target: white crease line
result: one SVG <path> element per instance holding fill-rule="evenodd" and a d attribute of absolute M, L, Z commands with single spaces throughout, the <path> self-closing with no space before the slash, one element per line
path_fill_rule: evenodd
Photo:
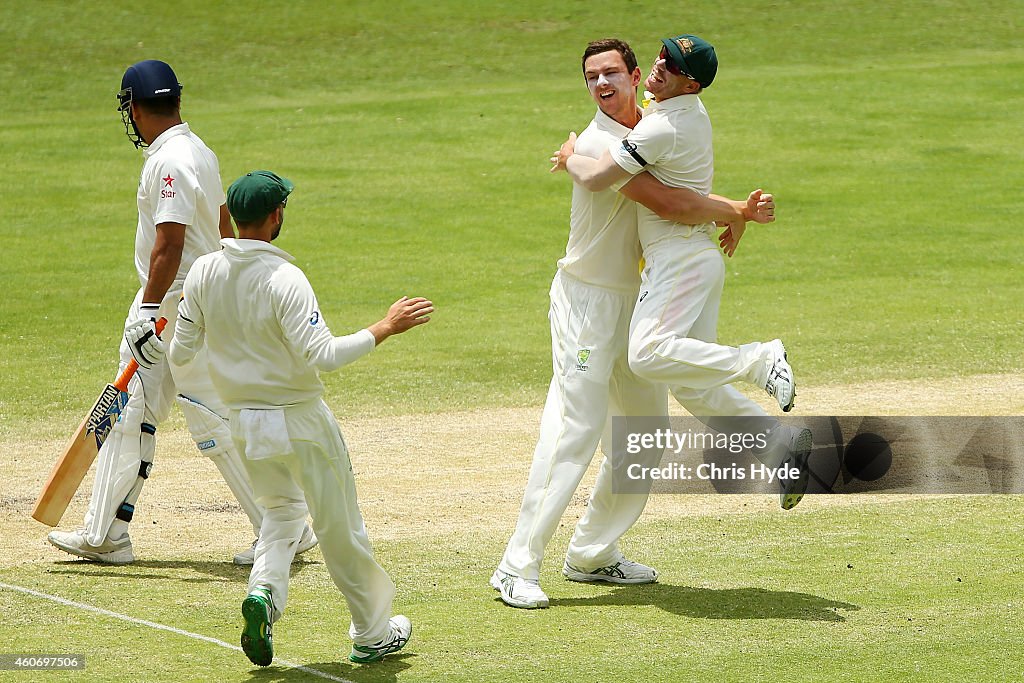
<path fill-rule="evenodd" d="M 218 639 L 150 621 L 136 618 L 97 607 L 14 585 L 4 583 L 0 583 L 0 589 L 6 589 L 53 601 L 64 605 L 133 623 L 207 642 L 233 651 L 242 652 L 242 648 Z M 285 660 L 275 658 L 274 663 L 288 668 L 295 669 L 326 679 L 342 683 L 353 683 L 353 682 L 322 671 Z"/>

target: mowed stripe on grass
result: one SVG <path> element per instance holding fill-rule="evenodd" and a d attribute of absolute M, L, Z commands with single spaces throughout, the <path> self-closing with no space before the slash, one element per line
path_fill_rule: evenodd
<path fill-rule="evenodd" d="M 28 595 L 39 599 L 48 600 L 69 608 L 92 613 L 109 618 L 124 621 L 137 626 L 141 626 L 167 632 L 242 653 L 242 648 L 212 637 L 190 632 L 182 629 L 127 615 L 23 587 L 5 583 L 0 583 L 0 589 Z M 342 683 L 353 683 L 346 679 L 340 678 L 327 673 L 275 657 L 275 665 L 298 670 L 317 677 Z"/>

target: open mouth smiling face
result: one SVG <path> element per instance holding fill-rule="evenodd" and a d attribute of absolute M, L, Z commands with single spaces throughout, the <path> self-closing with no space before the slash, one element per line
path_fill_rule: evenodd
<path fill-rule="evenodd" d="M 585 75 L 588 87 L 593 98 L 603 112 L 614 118 L 631 106 L 631 99 L 635 99 L 635 84 L 620 54 L 614 50 L 591 56 L 586 62 Z"/>

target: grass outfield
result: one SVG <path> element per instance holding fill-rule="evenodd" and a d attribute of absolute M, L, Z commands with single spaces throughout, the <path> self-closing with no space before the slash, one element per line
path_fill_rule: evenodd
<path fill-rule="evenodd" d="M 703 98 L 716 129 L 716 192 L 740 197 L 759 185 L 777 194 L 778 223 L 750 229 L 729 269 L 719 333 L 727 344 L 783 336 L 804 391 L 837 384 L 821 415 L 853 395 L 861 412 L 916 384 L 930 400 L 895 403 L 908 413 L 942 396 L 947 413 L 972 411 L 975 375 L 1014 378 L 1017 391 L 998 409 L 1021 412 L 1023 249 L 1014 221 L 1024 169 L 1019 147 L 1024 52 L 1018 36 L 1022 2 L 697 3 L 667 11 L 664 3 L 526 2 L 504 5 L 457 0 L 233 5 L 192 0 L 150 4 L 42 1 L 6 10 L 0 28 L 1 207 L 0 402 L 0 582 L 236 645 L 246 572 L 228 563 L 250 534 L 209 462 L 192 452 L 178 415 L 167 425 L 133 533 L 140 562 L 120 569 L 64 559 L 26 515 L 52 459 L 114 369 L 123 316 L 138 284 L 130 264 L 136 217 L 133 198 L 142 159 L 125 139 L 113 97 L 125 66 L 144 58 L 166 58 L 184 83 L 184 116 L 219 155 L 225 184 L 251 168 L 270 167 L 297 182 L 280 246 L 294 254 L 312 281 L 336 334 L 373 322 L 400 293 L 430 295 L 440 308 L 433 322 L 325 380 L 328 401 L 342 419 L 397 416 L 352 442 L 357 478 L 376 552 L 399 586 L 396 604 L 417 627 L 407 653 L 367 668 L 347 665 L 347 614 L 316 552 L 295 568 L 289 613 L 276 630 L 279 659 L 352 681 L 544 681 L 697 680 L 1002 681 L 1024 668 L 1019 592 L 1019 498 L 995 497 L 875 501 L 855 506 L 816 498 L 785 515 L 770 500 L 719 513 L 720 499 L 658 500 L 625 543 L 629 553 L 661 569 L 661 584 L 627 589 L 564 583 L 556 569 L 586 487 L 551 545 L 543 577 L 553 608 L 533 614 L 503 607 L 485 583 L 515 519 L 550 370 L 546 291 L 567 232 L 569 180 L 547 174 L 549 152 L 594 114 L 578 69 L 587 40 L 615 34 L 632 42 L 646 71 L 662 36 L 693 31 L 717 45 L 723 69 Z M 281 665 L 262 671 L 221 645 L 1 587 L 3 653 L 85 653 L 89 667 L 80 680 L 313 681 L 317 674 Z M 400 429 L 444 421 L 449 441 L 417 444 Z M 473 411 L 496 408 L 516 415 L 516 430 Z M 30 675 L 0 671 L 0 681 L 36 680 Z M 81 495 L 65 524 L 82 518 Z"/>
<path fill-rule="evenodd" d="M 43 528 L 28 517 L 39 477 L 62 440 L 17 442 L 0 503 L 0 598 L 7 652 L 85 654 L 89 680 L 246 681 L 317 680 L 295 664 L 350 681 L 589 681 L 593 680 L 812 681 L 840 677 L 848 681 L 1004 681 L 1024 666 L 1024 638 L 1019 627 L 1020 533 L 1009 521 L 1019 516 L 1019 496 L 912 498 L 885 496 L 809 497 L 790 513 L 780 511 L 775 497 L 655 495 L 640 523 L 623 541 L 624 552 L 661 570 L 659 585 L 623 587 L 566 583 L 557 571 L 570 531 L 584 508 L 595 473 L 592 467 L 550 545 L 541 578 L 552 600 L 551 609 L 529 613 L 502 605 L 486 582 L 514 522 L 537 428 L 538 410 L 533 407 L 440 415 L 410 431 L 396 430 L 392 416 L 344 421 L 363 510 L 378 558 L 398 585 L 395 609 L 410 615 L 416 627 L 408 652 L 371 667 L 345 664 L 347 612 L 315 549 L 293 567 L 288 615 L 276 626 L 276 666 L 260 671 L 232 648 L 238 641 L 247 570 L 230 565 L 230 556 L 251 540 L 251 529 L 210 462 L 196 455 L 180 422 L 165 430 L 156 469 L 137 510 L 132 530 L 137 562 L 127 567 L 108 567 L 71 559 L 46 544 Z M 877 398 L 866 385 L 809 393 L 807 411 L 838 404 L 851 415 L 881 403 L 880 414 L 896 414 L 910 406 L 923 413 L 948 411 L 951 406 L 915 394 L 917 382 L 889 383 Z M 991 415 L 1024 406 L 1024 376 L 992 376 L 944 385 Z M 68 526 L 84 514 L 91 475 L 66 515 Z M 25 589 L 77 604 L 59 603 Z M 187 631 L 171 634 L 156 625 Z"/>
<path fill-rule="evenodd" d="M 1024 181 L 1024 160 L 1017 152 L 1024 58 L 1015 29 L 1020 2 L 875 4 L 822 2 L 706 4 L 668 15 L 656 4 L 532 2 L 503 6 L 445 0 L 431 3 L 297 3 L 239 14 L 218 3 L 185 1 L 138 10 L 129 3 L 32 2 L 5 16 L 0 74 L 8 95 L 0 102 L 5 296 L 0 301 L 0 408 L 4 421 L 42 436 L 71 425 L 112 371 L 120 325 L 137 284 L 130 265 L 135 222 L 134 191 L 142 159 L 124 137 L 113 98 L 125 65 L 150 56 L 170 60 L 184 84 L 184 116 L 220 156 L 224 183 L 255 167 L 272 167 L 298 183 L 281 244 L 307 270 L 329 321 L 339 333 L 374 321 L 401 292 L 430 295 L 440 308 L 434 323 L 327 381 L 329 401 L 343 414 L 406 413 L 542 401 L 550 365 L 545 315 L 548 284 L 566 237 L 570 181 L 547 175 L 547 157 L 570 130 L 584 127 L 594 112 L 579 72 L 579 55 L 588 39 L 615 33 L 633 42 L 645 70 L 662 35 L 690 29 L 713 40 L 721 56 L 721 75 L 704 97 L 716 128 L 717 191 L 736 196 L 762 184 L 779 196 L 779 222 L 751 229 L 729 269 L 719 335 L 728 343 L 783 336 L 805 386 L 872 378 L 940 377 L 1021 370 L 1024 347 L 1020 311 L 1024 242 L 1012 237 L 1016 190 Z"/>
<path fill-rule="evenodd" d="M 293 568 L 288 615 L 275 626 L 276 657 L 353 681 L 567 681 L 620 680 L 657 681 L 817 681 L 838 676 L 847 681 L 1004 681 L 1024 666 L 1024 639 L 1019 628 L 1019 535 L 1007 533 L 1004 520 L 1019 515 L 1019 500 L 1013 497 L 947 499 L 833 508 L 812 502 L 808 512 L 786 515 L 773 511 L 642 522 L 629 536 L 624 549 L 657 565 L 663 571 L 659 584 L 630 587 L 574 584 L 561 579 L 555 566 L 571 529 L 557 534 L 542 579 L 552 601 L 549 609 L 531 613 L 503 607 L 485 581 L 504 545 L 490 528 L 375 544 L 377 555 L 399 586 L 395 605 L 414 620 L 414 635 L 407 651 L 371 667 L 339 663 L 347 652 L 348 615 L 315 550 Z M 237 651 L 1 589 L 6 652 L 86 653 L 88 680 L 263 681 L 315 680 L 315 676 L 280 665 L 258 671 Z M 248 572 L 200 554 L 150 547 L 145 558 L 128 567 L 111 568 L 74 561 L 36 563 L 0 570 L 0 581 L 237 644 L 240 602 Z"/>

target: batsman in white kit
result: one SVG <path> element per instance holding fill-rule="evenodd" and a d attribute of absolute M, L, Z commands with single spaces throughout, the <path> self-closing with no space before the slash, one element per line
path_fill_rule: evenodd
<path fill-rule="evenodd" d="M 245 622 L 240 644 L 252 663 L 267 667 L 273 660 L 272 624 L 283 616 L 287 602 L 290 565 L 300 542 L 307 504 L 330 576 L 345 597 L 351 613 L 352 662 L 372 662 L 403 648 L 411 635 L 411 623 L 404 615 L 390 616 L 395 585 L 375 560 L 358 504 L 348 451 L 333 414 L 322 399 L 323 387 L 318 372 L 335 370 L 366 355 L 387 338 L 427 322 L 434 306 L 427 299 L 404 297 L 392 305 L 384 319 L 356 333 L 340 337 L 331 335 L 309 282 L 290 255 L 269 243 L 280 234 L 287 202 L 293 183 L 269 171 L 254 171 L 236 180 L 227 191 L 227 205 L 239 229 L 239 239 L 222 239 L 223 250 L 199 258 L 187 276 L 179 309 L 179 324 L 168 353 L 173 363 L 188 363 L 206 348 L 215 389 L 229 409 L 231 434 L 250 475 L 258 502 L 266 508 L 242 612 Z"/>
<path fill-rule="evenodd" d="M 568 243 L 551 286 L 549 320 L 551 327 L 553 374 L 541 421 L 541 429 L 515 530 L 490 583 L 507 605 L 528 609 L 548 607 L 549 601 L 538 580 L 545 549 L 593 457 L 603 434 L 605 447 L 610 443 L 610 415 L 663 416 L 667 413 L 666 387 L 639 377 L 629 368 L 627 353 L 628 331 L 640 282 L 639 269 L 641 251 L 637 233 L 637 201 L 679 222 L 721 221 L 741 225 L 747 220 L 769 221 L 774 210 L 772 198 L 757 191 L 745 202 L 702 196 L 687 188 L 669 188 L 648 174 L 640 174 L 622 190 L 593 193 L 576 184 L 573 189 Z M 623 557 L 618 539 L 637 521 L 647 502 L 647 494 L 614 494 L 612 460 L 605 456 L 587 506 L 566 551 L 562 572 L 568 580 L 636 584 L 656 581 L 655 569 Z M 598 112 L 577 142 L 580 153 L 597 157 L 627 136 L 640 119 L 635 92 L 641 77 L 632 49 L 620 39 L 606 39 L 590 43 L 583 54 L 583 72 Z"/>
<path fill-rule="evenodd" d="M 166 317 L 165 339 L 173 335 L 177 318 L 177 306 L 186 274 L 197 257 L 219 249 L 219 237 L 234 235 L 224 200 L 217 157 L 180 117 L 181 86 L 169 64 L 156 60 L 146 60 L 130 66 L 123 75 L 118 101 L 127 136 L 146 156 L 137 192 L 138 218 L 135 242 L 135 264 L 141 285 L 130 308 L 120 350 L 120 370 L 134 358 L 140 367 L 129 387 L 130 397 L 122 414 L 98 453 L 96 477 L 83 529 L 70 532 L 52 531 L 47 538 L 55 546 L 72 554 L 113 565 L 134 562 L 134 551 L 127 531 L 143 486 L 153 467 L 156 427 L 167 418 L 175 397 L 198 449 L 213 461 L 258 534 L 264 513 L 254 498 L 249 478 L 233 445 L 225 419 L 228 414 L 210 382 L 205 353 L 186 365 L 171 367 L 161 359 L 163 343 L 155 329 L 156 319 Z M 255 543 L 234 557 L 235 564 L 252 564 Z M 301 551 L 316 546 L 316 537 L 307 529 Z"/>
<path fill-rule="evenodd" d="M 768 417 L 764 410 L 730 384 L 744 380 L 767 391 L 785 413 L 792 409 L 797 391 L 794 378 L 782 341 L 754 342 L 735 347 L 717 344 L 717 323 L 725 271 L 723 259 L 712 236 L 714 223 L 692 224 L 668 220 L 640 206 L 638 232 L 645 261 L 640 291 L 630 325 L 629 366 L 638 376 L 667 385 L 680 404 L 696 417 L 725 416 Z M 711 44 L 692 34 L 663 39 L 661 49 L 644 84 L 656 100 L 629 134 L 599 155 L 573 153 L 571 138 L 559 153 L 559 167 L 564 167 L 577 185 L 598 193 L 625 184 L 645 170 L 668 186 L 689 188 L 705 196 L 711 191 L 714 164 L 710 120 L 699 95 L 717 76 L 718 56 Z M 783 509 L 795 507 L 806 491 L 808 471 L 806 462 L 812 447 L 810 429 L 783 426 L 776 422 L 769 435 L 769 448 L 757 457 L 774 468 L 784 463 L 799 470 L 801 476 L 788 481 L 780 494 Z M 731 225 L 720 240 L 730 255 L 743 233 L 743 225 Z"/>

